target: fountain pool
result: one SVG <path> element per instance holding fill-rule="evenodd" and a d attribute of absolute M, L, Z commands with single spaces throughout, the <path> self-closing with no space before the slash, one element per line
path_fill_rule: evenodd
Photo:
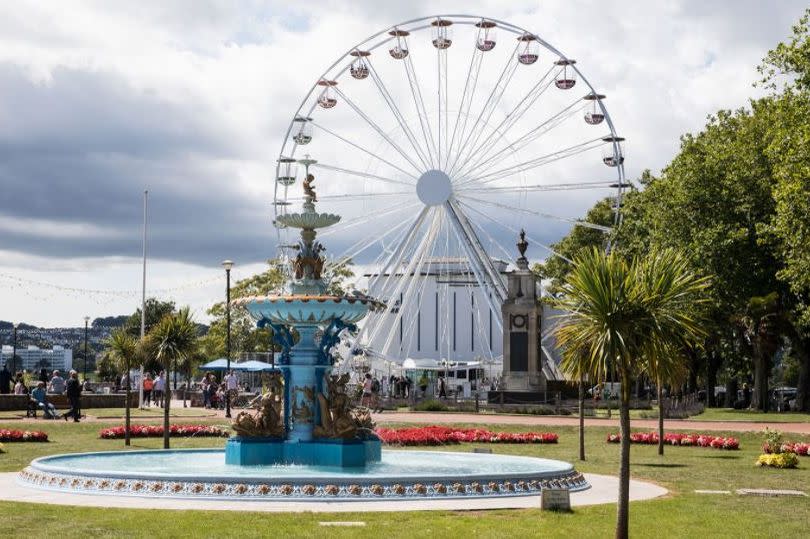
<path fill-rule="evenodd" d="M 586 489 L 589 485 L 570 463 L 554 460 L 521 456 L 433 451 L 383 450 L 381 461 L 367 464 L 365 468 L 287 464 L 248 466 L 226 464 L 223 449 L 191 449 L 85 453 L 49 456 L 34 460 L 19 476 L 20 483 L 44 489 L 106 495 L 188 497 L 255 500 L 259 499 L 320 500 L 487 497 L 537 495 L 542 488 L 561 487 L 574 491 Z"/>

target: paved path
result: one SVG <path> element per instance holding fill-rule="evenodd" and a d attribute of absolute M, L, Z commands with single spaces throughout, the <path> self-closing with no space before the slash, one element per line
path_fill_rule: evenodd
<path fill-rule="evenodd" d="M 218 510 L 274 512 L 358 512 L 381 511 L 448 510 L 466 510 L 540 508 L 540 496 L 525 496 L 497 498 L 431 499 L 419 499 L 396 501 L 371 500 L 367 501 L 350 500 L 344 501 L 272 501 L 250 500 L 238 501 L 139 496 L 77 494 L 39 489 L 19 484 L 16 479 L 17 473 L 0 473 L 0 500 L 88 507 L 196 510 Z M 593 474 L 584 474 L 592 488 L 571 494 L 571 506 L 580 506 L 615 503 L 617 499 L 618 477 Z M 667 494 L 667 489 L 648 482 L 630 480 L 630 500 L 647 500 Z"/>
<path fill-rule="evenodd" d="M 374 414 L 373 418 L 378 424 L 393 423 L 439 424 L 446 423 L 463 423 L 493 425 L 499 424 L 533 426 L 577 426 L 579 422 L 578 417 L 542 416 L 499 414 L 466 414 L 456 413 L 387 412 L 380 414 Z M 810 434 L 810 423 L 779 423 L 736 421 L 710 421 L 676 420 L 665 421 L 665 429 L 670 430 L 686 430 L 694 432 L 705 431 L 761 432 L 766 427 L 790 433 Z M 586 418 L 585 422 L 586 426 L 611 427 L 618 429 L 618 419 L 596 418 Z M 657 429 L 658 422 L 654 419 L 632 419 L 631 423 L 632 429 Z"/>
<path fill-rule="evenodd" d="M 403 423 L 426 424 L 463 423 L 493 425 L 550 426 L 575 426 L 579 425 L 577 416 L 536 416 L 520 414 L 433 413 L 428 412 L 386 412 L 372 415 L 378 424 Z M 745 421 L 715 421 L 681 420 L 670 419 L 665 421 L 665 429 L 670 430 L 687 430 L 692 432 L 713 431 L 744 432 L 761 432 L 767 427 L 787 433 L 810 434 L 810 423 L 763 422 Z M 226 421 L 223 410 L 216 411 L 199 409 L 200 414 L 192 416 L 172 416 L 172 423 L 191 423 L 201 420 L 219 419 Z M 618 429 L 618 418 L 585 418 L 586 426 L 611 427 Z M 657 429 L 657 419 L 632 419 L 631 424 L 633 429 Z M 111 423 L 119 419 L 110 416 L 98 418 L 93 415 L 93 409 L 88 409 L 83 412 L 90 415 L 83 421 Z M 155 421 L 162 418 L 162 410 L 153 407 L 154 417 L 132 417 L 132 422 Z M 4 422 L 28 422 L 40 424 L 46 423 L 41 419 L 6 418 L 0 419 L 0 426 Z M 171 406 L 174 410 L 182 408 L 182 401 L 173 401 Z M 123 411 L 120 420 L 123 421 Z"/>

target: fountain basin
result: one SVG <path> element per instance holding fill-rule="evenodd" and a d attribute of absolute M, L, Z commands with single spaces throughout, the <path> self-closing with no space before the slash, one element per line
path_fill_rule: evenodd
<path fill-rule="evenodd" d="M 244 297 L 234 301 L 234 305 L 243 305 L 255 320 L 268 319 L 275 323 L 296 325 L 300 324 L 325 325 L 335 318 L 339 318 L 346 323 L 354 323 L 362 319 L 370 309 L 377 308 L 379 303 L 369 298 L 323 295 L 302 295 L 278 295 Z"/>
<path fill-rule="evenodd" d="M 227 465 L 221 449 L 190 449 L 87 453 L 49 456 L 34 460 L 18 477 L 20 483 L 38 488 L 89 494 L 245 500 L 335 500 L 494 497 L 536 495 L 544 488 L 561 487 L 576 491 L 589 488 L 587 481 L 567 462 L 538 458 L 506 455 L 429 451 L 383 450 L 380 462 L 369 463 L 365 468 L 343 468 L 332 466 L 298 465 L 244 466 Z"/>

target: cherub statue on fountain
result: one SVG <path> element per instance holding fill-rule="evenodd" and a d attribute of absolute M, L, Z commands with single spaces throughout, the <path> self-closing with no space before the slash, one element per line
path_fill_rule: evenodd
<path fill-rule="evenodd" d="M 326 375 L 325 380 L 327 386 L 328 396 L 322 393 L 318 394 L 318 399 L 320 414 L 320 424 L 314 427 L 313 434 L 316 438 L 337 439 L 347 440 L 364 439 L 368 433 L 373 432 L 374 426 L 370 416 L 352 407 L 350 398 L 346 391 L 346 386 L 350 379 L 348 372 L 341 375 Z"/>
<path fill-rule="evenodd" d="M 253 414 L 245 411 L 240 412 L 232 423 L 232 427 L 240 437 L 270 437 L 279 438 L 284 437 L 285 433 L 282 414 L 283 404 L 283 382 L 280 373 L 275 372 L 269 375 L 268 390 L 261 397 L 259 410 Z"/>

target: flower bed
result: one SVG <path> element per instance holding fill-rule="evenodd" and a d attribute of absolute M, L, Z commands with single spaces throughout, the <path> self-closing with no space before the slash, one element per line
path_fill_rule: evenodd
<path fill-rule="evenodd" d="M 218 426 L 206 425 L 170 425 L 170 437 L 228 437 L 230 433 L 229 430 Z M 129 428 L 131 437 L 162 437 L 164 433 L 163 425 L 133 425 Z M 125 437 L 125 430 L 124 426 L 101 429 L 99 437 L 105 439 L 121 439 Z"/>
<path fill-rule="evenodd" d="M 525 444 L 558 443 L 558 435 L 554 433 L 542 433 L 532 432 L 518 433 L 494 432 L 483 429 L 460 429 L 442 426 L 428 426 L 396 429 L 378 428 L 376 433 L 382 442 L 389 445 L 412 446 L 432 446 L 454 444 L 465 442 L 490 443 L 516 443 Z"/>
<path fill-rule="evenodd" d="M 18 430 L 0 429 L 0 442 L 48 442 L 48 436 L 45 432 L 39 431 L 24 431 Z"/>
<path fill-rule="evenodd" d="M 768 454 L 768 453 L 760 455 L 755 465 L 762 467 L 765 466 L 785 469 L 786 468 L 798 468 L 799 460 L 797 454 L 792 452 L 786 452 L 784 453 Z"/>
<path fill-rule="evenodd" d="M 665 444 L 680 446 L 690 446 L 709 447 L 719 449 L 735 450 L 739 449 L 739 440 L 732 437 L 725 438 L 702 434 L 665 433 L 664 440 Z M 658 432 L 635 432 L 630 434 L 630 439 L 631 443 L 651 445 L 656 445 L 659 441 Z M 618 443 L 622 440 L 620 434 L 609 434 L 607 438 L 607 442 L 612 443 Z"/>
<path fill-rule="evenodd" d="M 801 456 L 810 456 L 810 443 L 796 442 L 784 442 L 780 444 L 779 451 L 773 451 L 768 443 L 763 445 L 763 450 L 765 454 L 792 453 Z"/>

